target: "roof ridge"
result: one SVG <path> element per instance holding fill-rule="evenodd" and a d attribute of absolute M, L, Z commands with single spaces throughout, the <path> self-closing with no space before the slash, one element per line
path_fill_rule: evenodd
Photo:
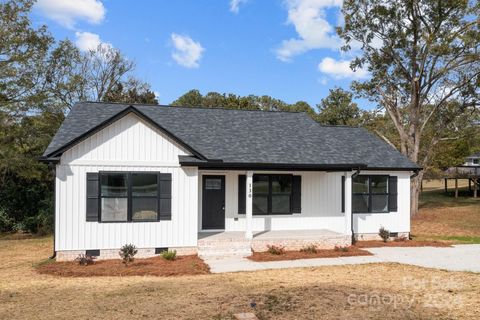
<path fill-rule="evenodd" d="M 139 106 L 149 106 L 162 107 L 173 108 L 196 109 L 218 110 L 239 111 L 246 111 L 244 112 L 250 111 L 261 112 L 284 113 L 293 113 L 308 114 L 304 111 L 297 111 L 275 110 L 271 110 L 249 109 L 240 109 L 223 107 L 217 106 L 213 107 L 199 106 L 188 106 L 172 105 L 158 104 L 136 103 L 113 102 L 91 101 L 81 101 L 76 103 L 77 105 L 84 104 L 105 104 L 103 105 L 111 104 L 136 107 Z"/>

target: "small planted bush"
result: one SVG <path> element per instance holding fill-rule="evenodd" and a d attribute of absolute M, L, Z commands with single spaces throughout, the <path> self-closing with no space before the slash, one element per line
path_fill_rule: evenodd
<path fill-rule="evenodd" d="M 88 255 L 83 254 L 79 254 L 75 260 L 76 261 L 80 264 L 79 265 L 85 266 L 93 264 L 96 257 Z"/>
<path fill-rule="evenodd" d="M 271 254 L 276 255 L 280 255 L 285 254 L 285 248 L 283 246 L 271 245 L 267 245 L 268 250 L 267 251 Z"/>
<path fill-rule="evenodd" d="M 311 245 L 304 246 L 304 247 L 300 249 L 300 252 L 308 253 L 310 254 L 314 254 L 318 252 L 317 246 L 313 244 L 309 244 Z"/>
<path fill-rule="evenodd" d="M 177 250 L 166 250 L 161 253 L 162 258 L 164 258 L 166 260 L 172 261 L 176 259 Z"/>
<path fill-rule="evenodd" d="M 387 242 L 389 239 L 390 235 L 390 231 L 386 229 L 383 227 L 382 226 L 379 230 L 379 235 L 383 240 L 383 242 Z"/>
<path fill-rule="evenodd" d="M 123 246 L 122 246 L 119 252 L 120 257 L 122 258 L 123 262 L 126 266 L 131 262 L 134 260 L 134 256 L 136 255 L 138 251 L 136 247 L 132 244 L 127 244 Z"/>
<path fill-rule="evenodd" d="M 341 252 L 347 252 L 349 251 L 349 247 L 347 246 L 335 246 L 334 249 L 334 251 Z"/>

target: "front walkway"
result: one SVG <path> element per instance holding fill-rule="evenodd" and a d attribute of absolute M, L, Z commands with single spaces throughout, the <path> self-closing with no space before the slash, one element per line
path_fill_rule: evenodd
<path fill-rule="evenodd" d="M 263 262 L 255 262 L 242 257 L 223 259 L 205 259 L 205 262 L 211 267 L 211 272 L 216 273 L 248 271 L 289 268 L 326 266 L 358 264 L 390 262 L 394 262 L 431 268 L 442 269 L 450 271 L 463 271 L 480 272 L 480 245 L 457 245 L 449 248 L 427 247 L 394 247 L 372 248 L 366 249 L 374 254 L 373 256 L 307 259 L 281 261 Z"/>

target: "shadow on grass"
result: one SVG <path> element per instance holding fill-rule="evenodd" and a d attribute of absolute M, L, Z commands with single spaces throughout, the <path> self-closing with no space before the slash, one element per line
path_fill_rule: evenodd
<path fill-rule="evenodd" d="M 475 205 L 480 205 L 480 190 L 479 193 L 479 198 L 473 198 L 473 194 L 467 190 L 469 188 L 460 188 L 459 191 L 459 197 L 455 198 L 453 190 L 446 193 L 442 190 L 425 191 L 420 195 L 419 204 L 419 208 L 428 208 L 451 207 L 457 207 Z"/>
<path fill-rule="evenodd" d="M 480 237 L 478 236 L 437 236 L 433 235 L 429 236 L 425 235 L 413 236 L 412 234 L 412 238 L 417 241 L 447 241 L 452 243 L 453 244 L 480 244 Z"/>

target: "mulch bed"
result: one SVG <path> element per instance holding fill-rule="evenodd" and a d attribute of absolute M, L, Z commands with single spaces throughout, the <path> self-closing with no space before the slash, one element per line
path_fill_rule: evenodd
<path fill-rule="evenodd" d="M 352 256 L 367 256 L 373 254 L 369 252 L 352 246 L 353 247 L 348 247 L 348 251 L 324 250 L 319 250 L 315 253 L 310 253 L 298 251 L 287 251 L 283 254 L 278 255 L 272 254 L 268 252 L 254 252 L 248 259 L 259 262 L 273 261 L 292 260 L 302 259 L 325 258 L 347 257 Z"/>
<path fill-rule="evenodd" d="M 388 247 L 424 247 L 428 246 L 433 247 L 451 247 L 451 244 L 447 242 L 433 241 L 418 241 L 412 240 L 396 241 L 392 241 L 384 242 L 380 240 L 373 240 L 369 241 L 357 241 L 355 244 L 356 247 L 361 248 L 365 248 Z"/>
<path fill-rule="evenodd" d="M 91 265 L 83 266 L 74 261 L 64 262 L 55 262 L 48 264 L 44 264 L 37 267 L 37 271 L 42 274 L 46 274 L 67 277 L 83 277 L 106 276 L 166 276 L 198 275 L 210 273 L 209 268 L 197 255 L 190 255 L 188 256 L 178 256 L 175 260 L 171 261 L 166 260 L 161 257 L 155 257 L 143 259 L 137 259 L 125 266 L 120 259 L 114 260 L 100 260 Z"/>

